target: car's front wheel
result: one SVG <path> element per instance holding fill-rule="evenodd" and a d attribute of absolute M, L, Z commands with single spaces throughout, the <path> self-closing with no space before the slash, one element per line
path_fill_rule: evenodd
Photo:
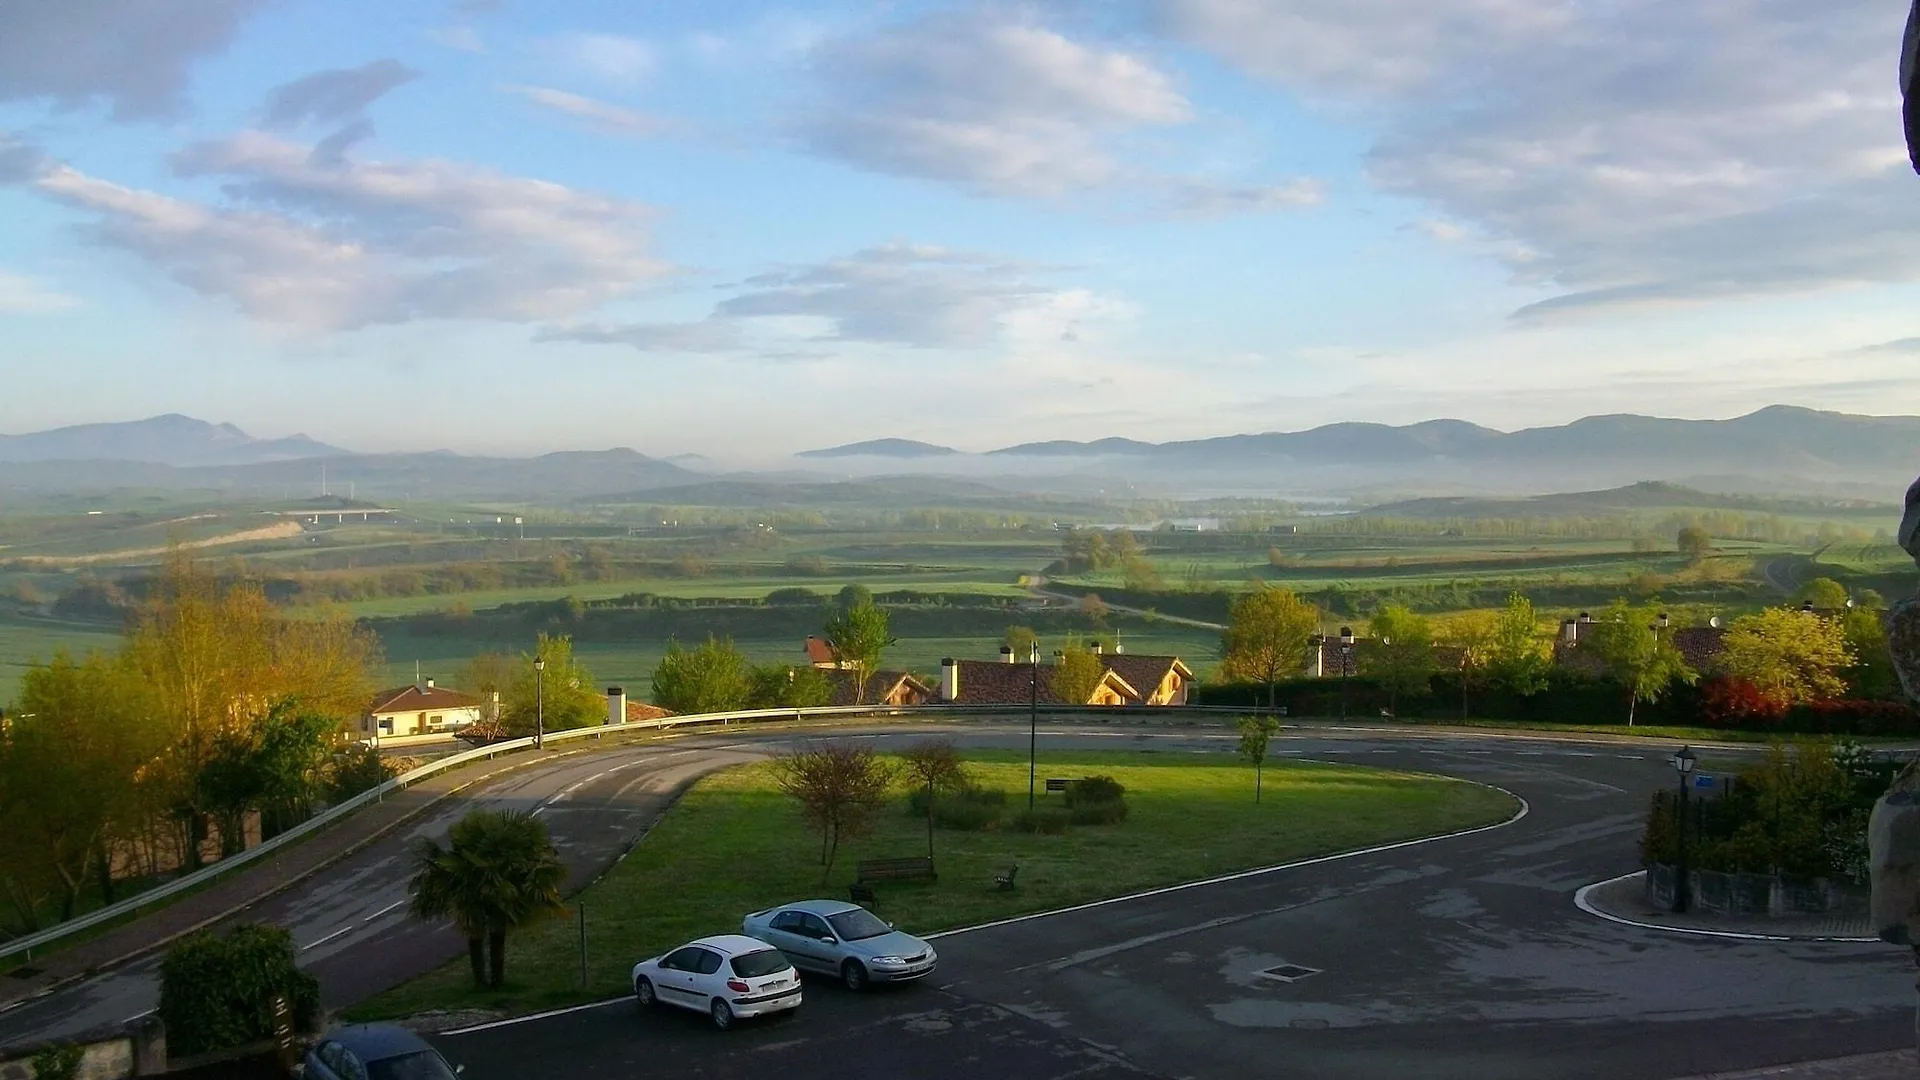
<path fill-rule="evenodd" d="M 711 1001 L 710 1011 L 711 1019 L 717 1029 L 728 1030 L 734 1023 L 734 1015 L 728 1004 L 723 999 L 715 998 Z"/>
<path fill-rule="evenodd" d="M 657 1005 L 658 1001 L 655 989 L 650 980 L 644 977 L 640 977 L 635 981 L 634 992 L 636 1000 L 641 1009 L 652 1009 Z"/>
<path fill-rule="evenodd" d="M 850 959 L 842 965 L 841 974 L 842 979 L 848 990 L 858 992 L 867 988 L 869 981 L 869 976 L 867 971 L 859 961 Z"/>

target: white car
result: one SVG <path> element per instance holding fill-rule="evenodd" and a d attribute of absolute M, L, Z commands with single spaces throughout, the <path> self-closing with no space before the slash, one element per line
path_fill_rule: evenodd
<path fill-rule="evenodd" d="M 904 982 L 924 977 L 935 969 L 939 959 L 931 943 L 900 931 L 855 904 L 834 900 L 807 900 L 751 913 L 743 918 L 742 933 L 778 947 L 797 967 L 839 977 L 849 989 L 859 991 L 873 982 Z"/>
<path fill-rule="evenodd" d="M 738 935 L 704 937 L 663 955 L 638 962 L 631 971 L 635 998 L 644 1009 L 662 1003 L 708 1013 L 716 1027 L 727 1030 L 738 1019 L 797 1009 L 803 999 L 799 974 L 780 951 L 759 940 Z"/>

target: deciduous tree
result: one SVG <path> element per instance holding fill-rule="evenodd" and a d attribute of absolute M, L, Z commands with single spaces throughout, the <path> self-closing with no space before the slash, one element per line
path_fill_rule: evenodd
<path fill-rule="evenodd" d="M 1446 623 L 1438 636 L 1442 643 L 1460 651 L 1459 676 L 1461 692 L 1461 715 L 1463 720 L 1470 716 L 1470 696 L 1488 682 L 1499 630 L 1499 618 L 1495 613 L 1486 611 L 1469 611 L 1455 617 Z"/>
<path fill-rule="evenodd" d="M 1702 560 L 1713 552 L 1714 544 L 1711 536 L 1707 530 L 1699 526 L 1687 526 L 1680 529 L 1677 535 L 1677 551 L 1695 562 Z"/>
<path fill-rule="evenodd" d="M 830 875 L 841 841 L 863 834 L 884 806 L 893 769 L 868 746 L 844 741 L 831 741 L 807 745 L 775 757 L 772 766 L 779 789 L 799 803 L 803 817 L 822 837 L 821 859 L 823 883 Z"/>
<path fill-rule="evenodd" d="M 1750 683 L 1767 702 L 1777 708 L 1845 695 L 1846 687 L 1844 673 L 1856 663 L 1842 621 L 1781 606 L 1732 620 L 1725 638 L 1720 664 L 1727 676 Z"/>
<path fill-rule="evenodd" d="M 830 618 L 823 632 L 823 637 L 843 666 L 850 671 L 855 683 L 854 704 L 864 704 L 867 684 L 879 666 L 884 650 L 897 643 L 890 631 L 890 618 L 885 610 L 869 602 L 840 610 Z"/>
<path fill-rule="evenodd" d="M 1797 591 L 1794 598 L 1803 603 L 1811 603 L 1816 610 L 1830 612 L 1845 611 L 1849 598 L 1848 590 L 1840 582 L 1828 577 L 1821 577 L 1808 582 Z"/>
<path fill-rule="evenodd" d="M 605 714 L 606 701 L 590 671 L 574 655 L 570 636 L 537 633 L 534 651 L 521 655 L 503 698 L 502 718 L 510 734 L 528 736 L 535 731 L 537 719 L 546 731 L 566 730 L 599 724 Z M 536 658 L 545 662 L 543 671 L 533 667 Z"/>
<path fill-rule="evenodd" d="M 816 708 L 830 704 L 834 687 L 826 673 L 809 665 L 775 663 L 753 666 L 749 672 L 749 698 L 746 707 L 759 709 L 782 708 Z"/>
<path fill-rule="evenodd" d="M 1489 675 L 1512 693 L 1523 696 L 1534 694 L 1545 688 L 1550 663 L 1547 645 L 1541 640 L 1536 616 L 1530 599 L 1522 593 L 1512 592 L 1508 597 L 1506 605 L 1497 618 L 1488 667 Z"/>
<path fill-rule="evenodd" d="M 1256 803 L 1261 801 L 1263 764 L 1268 752 L 1271 740 L 1281 727 L 1278 720 L 1271 716 L 1249 716 L 1240 718 L 1238 725 L 1239 735 L 1238 752 L 1254 766 L 1256 773 Z"/>
<path fill-rule="evenodd" d="M 661 706 L 679 713 L 698 713 L 731 711 L 747 707 L 754 692 L 753 675 L 748 661 L 729 639 L 710 639 L 690 651 L 675 640 L 671 640 L 652 677 L 653 701 Z"/>
<path fill-rule="evenodd" d="M 1435 667 L 1431 624 L 1426 618 L 1401 605 L 1388 605 L 1377 612 L 1370 621 L 1370 630 L 1375 640 L 1374 648 L 1363 654 L 1365 671 L 1389 691 L 1389 712 L 1397 716 L 1397 699 L 1402 694 L 1419 694 L 1427 691 Z"/>
<path fill-rule="evenodd" d="M 934 802 L 939 793 L 965 789 L 968 784 L 968 775 L 955 745 L 950 739 L 926 739 L 914 743 L 899 755 L 905 776 L 917 790 L 925 791 L 928 850 L 928 859 L 934 858 Z"/>
<path fill-rule="evenodd" d="M 1054 664 L 1049 684 L 1053 692 L 1063 703 L 1071 705 L 1087 705 L 1106 674 L 1105 667 L 1100 657 L 1075 636 L 1069 636 L 1066 645 Z"/>
<path fill-rule="evenodd" d="M 1655 613 L 1618 600 L 1604 613 L 1589 633 L 1588 646 L 1599 656 L 1607 674 L 1624 689 L 1628 700 L 1627 725 L 1633 727 L 1637 703 L 1657 701 L 1675 681 L 1691 683 L 1697 678 L 1670 639 L 1659 634 L 1654 625 Z"/>
<path fill-rule="evenodd" d="M 1269 709 L 1275 706 L 1277 682 L 1302 673 L 1308 645 L 1319 626 L 1320 609 L 1285 588 L 1264 588 L 1235 600 L 1230 609 L 1229 626 L 1221 636 L 1221 674 L 1228 679 L 1265 683 L 1269 690 Z"/>

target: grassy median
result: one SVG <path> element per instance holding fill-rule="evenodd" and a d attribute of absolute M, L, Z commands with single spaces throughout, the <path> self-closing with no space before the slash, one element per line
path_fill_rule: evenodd
<path fill-rule="evenodd" d="M 1269 761 L 1261 803 L 1253 803 L 1253 770 L 1243 761 L 1217 753 L 1063 752 L 1040 755 L 1039 777 L 1109 774 L 1125 785 L 1130 813 L 1120 825 L 1074 827 L 1062 835 L 938 830 L 934 837 L 938 883 L 882 883 L 874 909 L 909 931 L 931 932 L 1267 865 L 1502 821 L 1516 809 L 1512 798 L 1484 787 L 1437 777 L 1312 762 Z M 858 859 L 926 854 L 925 819 L 908 816 L 904 790 L 868 836 L 846 843 L 824 881 L 819 863 L 820 844 L 762 764 L 727 769 L 698 783 L 620 865 L 574 900 L 586 910 L 586 981 L 581 980 L 578 910 L 522 931 L 509 940 L 508 985 L 495 992 L 472 989 L 465 958 L 349 1010 L 355 1019 L 392 1017 L 438 1008 L 539 1009 L 623 993 L 631 963 L 696 936 L 736 931 L 743 913 L 805 896 L 845 897 Z M 978 751 L 967 754 L 968 768 L 980 786 L 1006 791 L 1011 808 L 1023 808 L 1027 787 L 1027 758 L 1012 752 Z M 994 875 L 1017 863 L 1018 890 L 995 891 Z"/>

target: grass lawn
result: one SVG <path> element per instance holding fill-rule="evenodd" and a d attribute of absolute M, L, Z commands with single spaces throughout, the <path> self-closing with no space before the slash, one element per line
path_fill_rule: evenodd
<path fill-rule="evenodd" d="M 912 932 L 932 932 L 1230 872 L 1502 821 L 1515 810 L 1512 798 L 1487 788 L 1438 777 L 1306 762 L 1268 763 L 1262 803 L 1254 804 L 1252 769 L 1239 759 L 1213 753 L 1085 752 L 1041 754 L 1040 776 L 1112 775 L 1127 787 L 1130 816 L 1120 825 L 1074 827 L 1062 836 L 940 830 L 935 837 L 939 883 L 883 883 L 875 909 Z M 577 912 L 515 934 L 509 948 L 508 985 L 498 992 L 473 991 L 465 958 L 349 1010 L 352 1018 L 392 1017 L 438 1007 L 530 1010 L 624 994 L 632 963 L 697 936 L 736 931 L 742 914 L 778 903 L 813 896 L 844 897 L 860 858 L 918 855 L 927 849 L 924 819 L 908 816 L 903 794 L 880 816 L 872 835 L 844 845 L 826 883 L 818 865 L 820 841 L 775 787 L 769 766 L 760 764 L 727 769 L 698 783 L 626 859 L 576 900 L 585 903 L 588 946 L 586 985 L 581 983 Z M 1010 811 L 1021 807 L 1027 780 L 1027 760 L 1016 752 L 978 751 L 967 756 L 977 783 L 1007 792 Z M 993 877 L 1011 864 L 1019 865 L 1017 892 L 996 892 Z"/>

